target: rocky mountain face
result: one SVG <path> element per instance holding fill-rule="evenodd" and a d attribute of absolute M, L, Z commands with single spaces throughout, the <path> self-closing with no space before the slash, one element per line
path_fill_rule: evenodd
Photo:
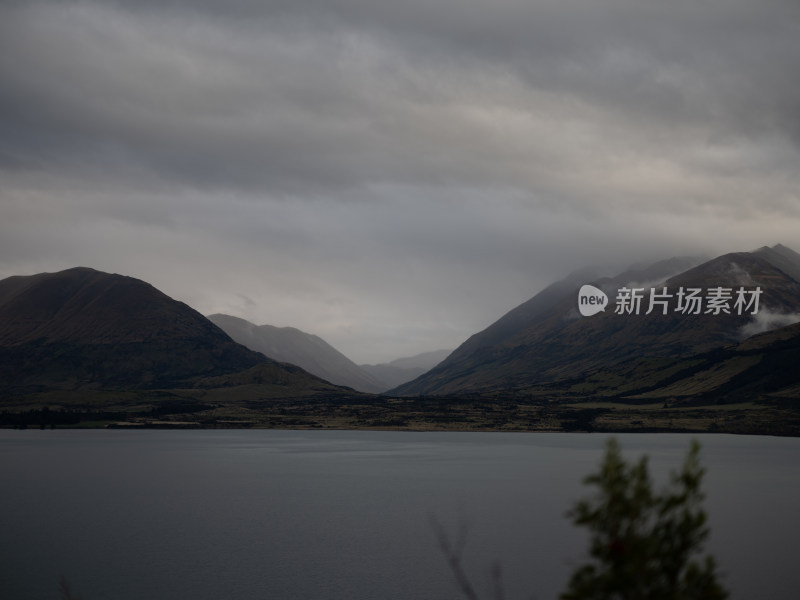
<path fill-rule="evenodd" d="M 514 390 L 530 392 L 597 394 L 601 389 L 610 396 L 622 392 L 646 374 L 651 386 L 666 380 L 666 369 L 682 369 L 675 361 L 681 361 L 736 345 L 744 339 L 771 326 L 787 326 L 800 311 L 800 255 L 781 245 L 750 252 L 727 254 L 690 268 L 675 259 L 607 278 L 589 280 L 574 276 L 554 284 L 463 344 L 441 364 L 424 375 L 389 392 L 397 395 L 485 393 Z M 584 284 L 591 284 L 608 299 L 604 310 L 582 317 L 579 292 Z"/>
<path fill-rule="evenodd" d="M 236 342 L 278 361 L 297 365 L 305 370 L 334 384 L 349 387 L 362 392 L 377 393 L 390 387 L 361 368 L 321 338 L 292 327 L 277 327 L 269 325 L 256 325 L 244 319 L 222 314 L 209 315 L 208 319 L 222 329 Z"/>
<path fill-rule="evenodd" d="M 134 278 L 79 267 L 55 273 L 11 277 L 0 281 L 0 393 L 21 394 L 49 389 L 142 389 L 190 387 L 202 379 L 220 377 L 252 369 L 267 371 L 288 385 L 294 381 L 319 380 L 299 370 L 290 370 L 233 341 L 221 330 L 192 308 L 167 296 L 150 285 Z"/>

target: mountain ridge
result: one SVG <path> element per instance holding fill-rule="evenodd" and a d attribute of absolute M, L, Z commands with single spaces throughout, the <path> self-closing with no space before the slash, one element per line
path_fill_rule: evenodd
<path fill-rule="evenodd" d="M 14 276 L 0 281 L 0 426 L 19 426 L 206 427 L 333 428 L 540 431 L 714 431 L 799 435 L 800 374 L 796 368 L 800 355 L 800 281 L 800 255 L 781 245 L 724 255 L 670 276 L 665 262 L 657 270 L 664 280 L 650 278 L 653 286 L 670 286 L 669 302 L 677 302 L 675 285 L 682 289 L 694 286 L 760 286 L 761 311 L 756 315 L 632 314 L 608 310 L 583 318 L 576 294 L 588 271 L 575 273 L 560 298 L 556 287 L 493 330 L 493 345 L 477 343 L 466 357 L 455 351 L 417 380 L 442 384 L 436 394 L 386 397 L 359 393 L 242 346 L 200 313 L 140 280 L 81 267 L 31 276 Z M 591 281 L 614 297 L 625 284 L 641 285 L 642 308 L 664 291 L 643 290 L 654 271 L 638 266 L 615 277 L 600 277 Z M 523 328 L 507 327 L 516 320 Z"/>
<path fill-rule="evenodd" d="M 206 317 L 228 334 L 234 341 L 278 361 L 298 365 L 305 370 L 334 384 L 349 387 L 361 392 L 376 393 L 386 390 L 388 386 L 365 371 L 344 355 L 318 336 L 304 332 L 294 327 L 278 327 L 270 325 L 256 325 L 242 318 L 216 313 Z"/>
<path fill-rule="evenodd" d="M 506 314 L 485 330 L 473 336 L 438 366 L 415 380 L 389 391 L 393 395 L 443 394 L 447 395 L 523 388 L 573 379 L 584 373 L 645 355 L 655 357 L 690 356 L 740 341 L 742 328 L 750 321 L 749 316 L 669 313 L 631 316 L 607 310 L 591 317 L 580 317 L 577 306 L 578 281 L 569 277 L 548 287 L 535 297 Z M 712 259 L 660 281 L 670 289 L 738 285 L 763 285 L 761 307 L 780 313 L 791 313 L 800 310 L 800 283 L 784 271 L 800 270 L 800 256 L 783 246 L 751 252 L 731 253 Z M 664 272 L 662 266 L 652 271 L 624 272 L 615 277 L 581 282 L 591 283 L 614 298 L 614 293 L 634 277 L 654 281 L 659 279 L 652 276 Z M 495 335 L 500 326 L 535 301 L 542 307 L 521 327 Z M 641 301 L 647 308 L 651 292 L 645 292 Z M 561 294 L 554 300 L 551 292 L 557 289 Z M 770 259 L 780 264 L 783 269 L 773 265 Z"/>
<path fill-rule="evenodd" d="M 236 343 L 220 329 L 192 308 L 167 296 L 148 283 L 128 276 L 106 273 L 85 267 L 78 267 L 54 273 L 10 277 L 0 281 L 0 390 L 17 393 L 47 389 L 75 390 L 108 388 L 149 389 L 172 387 L 192 387 L 199 379 L 232 374 L 268 364 L 276 373 L 286 369 L 275 362 Z M 292 373 L 299 380 L 306 376 Z"/>

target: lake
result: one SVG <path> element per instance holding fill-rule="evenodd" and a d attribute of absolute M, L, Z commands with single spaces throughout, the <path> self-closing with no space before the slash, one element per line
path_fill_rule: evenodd
<path fill-rule="evenodd" d="M 601 462 L 607 436 L 596 434 L 229 430 L 177 431 L 62 430 L 32 431 L 0 430 L 0 598 L 40 600 L 59 598 L 58 581 L 63 575 L 81 600 L 237 599 L 328 600 L 461 599 L 437 541 L 433 520 L 455 541 L 463 535 L 465 567 L 484 598 L 491 598 L 492 564 L 500 564 L 507 599 L 556 599 L 573 568 L 585 558 L 586 536 L 565 518 L 566 509 L 590 491 L 580 481 Z M 630 459 L 648 453 L 657 482 L 682 463 L 692 438 L 700 439 L 712 535 L 707 548 L 715 555 L 734 599 L 793 600 L 800 596 L 796 551 L 800 535 L 800 439 L 725 435 L 633 434 L 616 436 Z"/>

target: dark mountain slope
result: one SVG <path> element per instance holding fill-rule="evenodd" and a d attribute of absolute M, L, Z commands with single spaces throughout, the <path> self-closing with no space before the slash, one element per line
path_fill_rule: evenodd
<path fill-rule="evenodd" d="M 480 354 L 481 349 L 501 344 L 518 335 L 523 331 L 536 327 L 546 319 L 554 309 L 560 305 L 567 298 L 572 299 L 577 290 L 583 284 L 600 278 L 600 268 L 589 267 L 574 272 L 563 279 L 547 287 L 532 298 L 509 312 L 483 331 L 472 336 L 449 356 L 445 363 L 455 363 L 476 353 Z M 661 280 L 699 264 L 703 260 L 693 257 L 667 259 L 648 266 L 638 266 L 630 268 L 610 281 L 619 282 L 646 282 L 656 280 Z"/>
<path fill-rule="evenodd" d="M 236 373 L 272 361 L 234 342 L 221 330 L 187 305 L 172 299 L 145 282 L 126 276 L 105 273 L 86 268 L 74 268 L 62 272 L 10 277 L 0 282 L 0 391 L 19 393 L 47 389 L 115 388 L 136 389 L 178 387 L 191 387 L 198 378 Z"/>
<path fill-rule="evenodd" d="M 222 314 L 214 314 L 207 318 L 228 334 L 234 341 L 278 361 L 297 365 L 311 373 L 335 384 L 350 387 L 358 391 L 376 393 L 387 388 L 378 379 L 367 373 L 349 359 L 318 336 L 306 333 L 291 327 L 276 327 L 269 325 L 258 326 L 244 319 Z"/>
<path fill-rule="evenodd" d="M 729 352 L 732 358 L 747 357 L 753 362 L 752 366 L 742 372 L 737 374 L 724 384 L 717 387 L 710 395 L 726 401 L 733 401 L 765 395 L 774 398 L 800 398 L 800 323 L 795 324 L 754 336 L 744 341 Z"/>
<path fill-rule="evenodd" d="M 797 281 L 800 281 L 800 254 L 781 244 L 770 247 L 765 246 L 752 253 L 763 258 L 769 262 L 769 263 Z"/>
<path fill-rule="evenodd" d="M 733 289 L 761 287 L 760 309 L 778 313 L 790 313 L 800 311 L 800 283 L 785 272 L 796 264 L 790 250 L 781 248 L 771 249 L 785 271 L 772 264 L 773 253 L 765 251 L 724 255 L 655 284 L 662 268 L 624 273 L 614 278 L 597 280 L 593 284 L 607 292 L 610 304 L 606 311 L 590 317 L 581 317 L 577 309 L 579 283 L 573 282 L 569 291 L 527 321 L 517 320 L 521 327 L 515 330 L 509 327 L 502 336 L 485 334 L 499 329 L 498 324 L 510 322 L 510 314 L 520 312 L 521 306 L 484 332 L 473 337 L 441 364 L 423 376 L 390 392 L 401 395 L 442 394 L 516 390 L 539 386 L 558 387 L 558 382 L 579 378 L 588 372 L 605 369 L 644 357 L 661 358 L 688 357 L 738 342 L 754 318 L 748 314 L 685 314 L 675 311 L 679 288 L 700 288 L 704 297 L 710 289 L 720 286 Z M 638 280 L 644 290 L 639 314 L 617 314 L 613 306 L 619 290 L 627 285 L 634 286 Z M 661 307 L 655 304 L 653 314 L 644 314 L 649 307 L 651 285 L 659 294 L 666 285 L 671 296 L 667 314 L 661 314 Z"/>
<path fill-rule="evenodd" d="M 796 367 L 800 359 L 800 323 L 754 336 L 738 344 L 687 358 L 672 358 L 659 362 L 641 358 L 626 364 L 619 363 L 606 370 L 589 373 L 582 380 L 572 382 L 572 386 L 565 390 L 567 396 L 588 396 L 597 399 L 609 396 L 626 400 L 665 401 L 674 406 L 686 404 L 711 404 L 758 401 L 779 402 L 800 397 L 800 370 Z M 616 379 L 625 383 L 608 387 L 603 384 Z"/>

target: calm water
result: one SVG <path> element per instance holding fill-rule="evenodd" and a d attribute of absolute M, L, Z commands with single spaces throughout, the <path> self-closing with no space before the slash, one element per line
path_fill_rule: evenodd
<path fill-rule="evenodd" d="M 58 599 L 58 580 L 63 574 L 82 600 L 236 599 L 325 600 L 460 599 L 437 543 L 430 520 L 433 516 L 454 537 L 466 530 L 465 561 L 477 587 L 489 598 L 491 564 L 501 563 L 508 599 L 555 599 L 584 552 L 585 537 L 563 517 L 567 508 L 587 491 L 580 482 L 601 460 L 605 436 L 585 434 L 229 431 L 0 431 L 0 599 Z M 717 557 L 736 600 L 800 598 L 800 571 L 796 554 L 800 536 L 800 439 L 719 435 L 701 437 L 712 532 L 709 548 Z M 689 444 L 689 435 L 618 435 L 629 457 L 646 451 L 659 478 L 682 462 Z"/>

